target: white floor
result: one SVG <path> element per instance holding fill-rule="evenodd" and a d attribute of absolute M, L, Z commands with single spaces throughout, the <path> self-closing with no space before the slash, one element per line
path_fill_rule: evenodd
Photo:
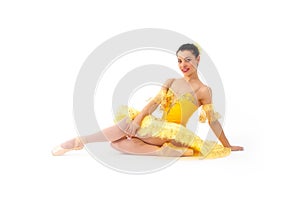
<path fill-rule="evenodd" d="M 258 198 L 260 194 L 266 195 L 266 191 L 265 182 L 269 182 L 265 176 L 267 172 L 263 157 L 262 149 L 257 149 L 250 138 L 237 139 L 245 148 L 245 152 L 233 152 L 229 157 L 211 160 L 201 160 L 193 158 L 181 158 L 177 160 L 148 156 L 142 156 L 124 155 L 109 147 L 108 143 L 96 143 L 89 145 L 89 149 L 97 148 L 103 152 L 97 155 L 104 160 L 108 158 L 110 163 L 102 163 L 98 161 L 86 150 L 69 152 L 65 156 L 55 157 L 49 154 L 55 140 L 47 135 L 44 139 L 32 138 L 32 141 L 21 142 L 14 148 L 8 144 L 5 149 L 10 154 L 5 154 L 2 169 L 2 177 L 5 181 L 5 189 L 1 195 L 9 195 L 11 200 L 22 197 L 53 199 L 95 199 L 112 197 L 137 199 L 172 198 L 179 199 L 184 198 L 239 199 L 242 195 L 246 199 Z M 162 169 L 149 170 L 146 174 L 144 169 L 152 169 L 153 163 L 160 163 Z M 138 169 L 140 173 L 135 175 L 129 172 L 133 169 Z M 112 169 L 112 164 L 116 169 Z"/>

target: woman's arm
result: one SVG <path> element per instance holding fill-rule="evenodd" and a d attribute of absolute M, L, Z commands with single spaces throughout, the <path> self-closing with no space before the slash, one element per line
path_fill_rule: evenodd
<path fill-rule="evenodd" d="M 145 116 L 152 114 L 160 104 L 162 100 L 163 95 L 165 94 L 171 85 L 174 79 L 168 79 L 164 84 L 161 89 L 155 97 L 151 100 L 149 102 L 141 111 L 132 121 L 128 126 L 126 129 L 126 131 L 129 137 L 131 137 L 135 135 L 137 131 L 141 124 L 141 123 Z"/>
<path fill-rule="evenodd" d="M 210 88 L 208 87 L 204 87 L 198 92 L 200 92 L 201 100 L 200 98 L 201 105 L 209 105 L 207 110 L 206 108 L 205 110 L 205 114 L 207 118 L 210 128 L 212 129 L 214 133 L 225 148 L 226 147 L 231 148 L 232 151 L 236 151 L 243 150 L 243 147 L 237 146 L 232 146 L 229 142 L 220 123 L 217 119 L 216 114 L 213 108 L 212 103 L 212 92 Z"/>
<path fill-rule="evenodd" d="M 156 100 L 151 100 L 141 111 L 138 115 L 134 118 L 133 123 L 135 123 L 139 125 L 140 125 L 145 116 L 146 116 L 153 113 L 156 109 L 160 103 L 161 102 L 154 101 Z"/>
<path fill-rule="evenodd" d="M 163 85 L 161 89 L 157 94 L 141 111 L 135 118 L 133 121 L 139 125 L 140 125 L 145 116 L 152 114 L 160 104 L 162 100 L 162 95 L 164 95 L 167 91 L 171 85 L 174 80 L 175 79 L 168 79 Z"/>
<path fill-rule="evenodd" d="M 156 109 L 159 104 L 155 100 L 151 100 L 142 110 L 130 123 L 128 123 L 127 127 L 125 129 L 125 133 L 127 133 L 127 138 L 129 139 L 134 136 L 135 136 L 137 131 L 140 127 L 141 123 L 145 116 L 152 113 Z"/>
<path fill-rule="evenodd" d="M 218 120 L 216 120 L 212 122 L 209 122 L 209 125 L 211 129 L 212 129 L 214 133 L 218 138 L 220 142 L 221 142 L 224 147 L 231 147 L 231 146 L 228 140 L 225 135 L 222 127 Z"/>
<path fill-rule="evenodd" d="M 218 138 L 220 142 L 221 142 L 224 147 L 232 148 L 231 149 L 232 151 L 236 151 L 243 150 L 243 147 L 238 146 L 234 146 L 230 145 L 230 144 L 224 133 L 223 129 L 221 125 L 218 120 L 216 120 L 214 121 L 209 123 L 210 126 L 214 133 Z"/>

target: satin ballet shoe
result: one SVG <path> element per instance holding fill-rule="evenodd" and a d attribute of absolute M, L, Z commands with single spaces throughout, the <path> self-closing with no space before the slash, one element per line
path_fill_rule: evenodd
<path fill-rule="evenodd" d="M 51 152 L 53 156 L 60 156 L 70 151 L 75 150 L 79 150 L 83 149 L 84 145 L 81 139 L 79 138 L 75 138 L 74 141 L 74 147 L 72 148 L 64 148 L 60 145 L 57 146 L 53 148 L 53 150 Z"/>

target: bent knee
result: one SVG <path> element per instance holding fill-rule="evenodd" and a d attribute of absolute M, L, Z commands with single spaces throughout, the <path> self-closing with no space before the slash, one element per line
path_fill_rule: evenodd
<path fill-rule="evenodd" d="M 116 141 L 109 143 L 112 145 L 110 146 L 119 151 L 122 151 L 123 152 L 121 148 L 121 144 L 120 146 L 121 141 Z"/>

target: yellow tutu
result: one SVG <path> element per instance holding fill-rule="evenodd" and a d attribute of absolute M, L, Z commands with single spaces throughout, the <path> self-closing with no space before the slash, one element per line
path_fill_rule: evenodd
<path fill-rule="evenodd" d="M 197 155 L 202 156 L 206 158 L 217 158 L 226 156 L 230 154 L 230 148 L 226 148 L 219 144 L 213 141 L 204 141 L 197 135 L 193 132 L 187 128 L 185 126 L 187 122 L 190 117 L 198 108 L 191 100 L 193 98 L 190 93 L 183 95 L 179 98 L 175 98 L 175 96 L 171 93 L 170 89 L 167 94 L 162 96 L 164 99 L 161 104 L 161 108 L 164 112 L 162 118 L 158 118 L 152 115 L 148 115 L 143 119 L 140 127 L 137 132 L 137 137 L 155 137 L 163 139 L 173 140 L 183 145 L 193 149 Z M 126 106 L 121 106 L 117 111 L 115 117 L 115 123 L 125 118 L 128 118 L 132 120 L 138 115 L 139 111 L 133 108 Z M 220 116 L 211 110 L 214 108 L 210 104 L 202 107 L 202 111 L 199 120 L 202 122 L 215 120 Z"/>

